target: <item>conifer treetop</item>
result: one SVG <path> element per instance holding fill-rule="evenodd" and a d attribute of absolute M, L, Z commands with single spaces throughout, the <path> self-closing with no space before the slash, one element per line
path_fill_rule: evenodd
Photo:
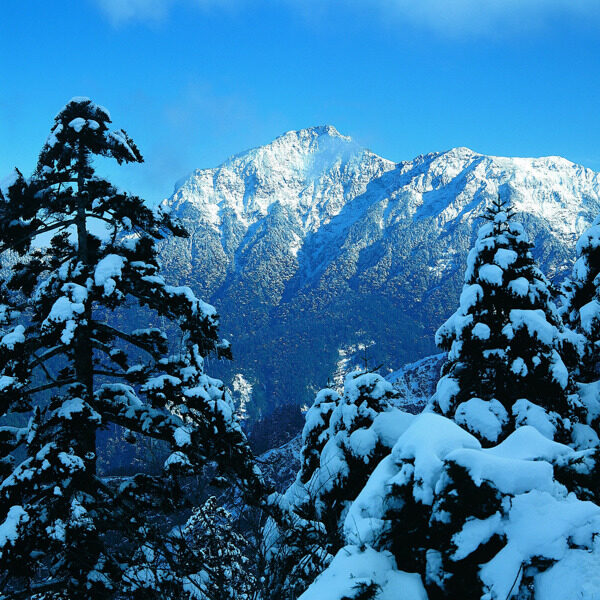
<path fill-rule="evenodd" d="M 531 424 L 541 429 L 546 436 L 566 440 L 572 420 L 579 418 L 577 402 L 573 396 L 573 383 L 567 368 L 570 357 L 576 353 L 577 338 L 564 329 L 559 313 L 554 303 L 552 286 L 536 265 L 531 253 L 532 246 L 522 225 L 516 221 L 509 203 L 498 198 L 492 202 L 483 215 L 485 222 L 479 229 L 476 241 L 468 256 L 465 281 L 457 310 L 436 333 L 436 343 L 448 353 L 448 359 L 442 370 L 442 376 L 432 401 L 433 409 L 453 418 L 486 444 L 498 442 L 518 425 Z"/>
<path fill-rule="evenodd" d="M 0 199 L 0 250 L 18 258 L 0 289 L 0 415 L 21 425 L 0 428 L 0 523 L 15 533 L 10 539 L 0 538 L 0 568 L 11 575 L 5 585 L 19 597 L 27 597 L 32 589 L 89 599 L 117 597 L 126 588 L 130 598 L 175 598 L 185 583 L 165 535 L 155 517 L 157 510 L 167 513 L 180 503 L 179 475 L 199 474 L 209 462 L 245 490 L 247 498 L 257 502 L 265 495 L 264 485 L 223 384 L 205 373 L 204 360 L 210 354 L 229 359 L 230 345 L 219 337 L 217 311 L 194 295 L 190 287 L 169 285 L 161 275 L 156 242 L 166 235 L 187 235 L 167 214 L 149 209 L 142 199 L 121 190 L 95 174 L 93 156 L 110 157 L 119 163 L 143 161 L 138 148 L 123 130 L 111 130 L 109 112 L 85 98 L 75 98 L 59 112 L 31 179 L 17 172 Z M 110 424 L 124 428 L 132 439 L 147 437 L 164 443 L 171 451 L 159 475 L 141 473 L 112 484 L 97 473 L 97 432 Z M 161 319 L 170 325 L 167 332 L 156 326 Z M 149 564 L 157 567 L 149 580 Z M 30 416 L 27 425 L 19 414 Z"/>

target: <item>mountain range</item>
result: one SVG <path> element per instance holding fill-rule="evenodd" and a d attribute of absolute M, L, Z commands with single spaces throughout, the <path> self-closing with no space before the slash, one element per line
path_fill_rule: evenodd
<path fill-rule="evenodd" d="M 510 158 L 482 155 L 463 147 L 424 155 L 398 164 L 374 154 L 331 126 L 319 126 L 286 133 L 269 144 L 236 155 L 216 168 L 197 170 L 177 184 L 173 195 L 162 206 L 181 219 L 190 233 L 190 238 L 165 241 L 161 250 L 162 264 L 171 279 L 190 285 L 202 297 L 216 306 L 221 316 L 222 334 L 232 342 L 235 361 L 230 365 L 218 364 L 211 368 L 228 381 L 241 380 L 251 416 L 283 404 L 310 404 L 316 390 L 327 385 L 343 357 L 386 373 L 435 352 L 434 332 L 457 307 L 467 253 L 473 241 L 483 206 L 498 195 L 509 198 L 535 245 L 535 255 L 543 271 L 554 281 L 560 281 L 572 266 L 576 239 L 600 211 L 600 174 L 560 157 Z M 353 356 L 351 349 L 360 346 L 365 351 Z"/>

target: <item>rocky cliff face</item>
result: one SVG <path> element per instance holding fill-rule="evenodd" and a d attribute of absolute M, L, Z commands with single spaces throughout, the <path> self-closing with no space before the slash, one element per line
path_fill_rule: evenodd
<path fill-rule="evenodd" d="M 456 307 L 465 261 L 483 205 L 498 194 L 510 198 L 536 245 L 536 256 L 546 274 L 558 280 L 571 267 L 576 237 L 600 211 L 600 174 L 558 157 L 531 159 L 483 156 L 465 148 L 421 156 L 409 162 L 394 163 L 371 153 L 327 125 L 288 133 L 265 146 L 235 156 L 217 168 L 197 171 L 180 184 L 164 205 L 184 221 L 191 234 L 188 240 L 164 243 L 162 261 L 173 279 L 190 284 L 202 297 L 216 305 L 222 317 L 222 329 L 233 345 L 235 364 L 217 368 L 226 379 L 240 372 L 252 386 L 251 412 L 283 402 L 310 403 L 315 389 L 325 386 L 339 359 L 338 349 L 354 344 L 368 344 L 371 362 L 393 368 L 434 352 L 433 332 Z"/>

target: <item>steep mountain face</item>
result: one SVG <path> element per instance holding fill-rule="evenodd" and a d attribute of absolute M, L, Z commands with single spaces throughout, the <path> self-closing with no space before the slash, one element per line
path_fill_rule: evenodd
<path fill-rule="evenodd" d="M 408 162 L 394 163 L 369 152 L 327 125 L 288 133 L 268 145 L 235 156 L 217 168 L 195 171 L 164 204 L 185 223 L 191 234 L 189 240 L 168 241 L 161 250 L 163 263 L 173 278 L 191 285 L 201 296 L 215 304 L 222 316 L 222 331 L 233 343 L 235 363 L 220 369 L 225 378 L 241 373 L 252 386 L 253 400 L 250 411 L 280 402 L 311 403 L 314 391 L 326 384 L 339 358 L 338 349 L 354 344 L 368 344 L 371 363 L 391 368 L 434 352 L 433 332 L 456 307 L 466 258 L 483 205 L 498 194 L 510 198 L 536 245 L 536 256 L 545 273 L 558 280 L 571 266 L 576 238 L 600 211 L 600 174 L 558 157 L 531 159 L 483 156 L 465 148 L 425 155 Z"/>

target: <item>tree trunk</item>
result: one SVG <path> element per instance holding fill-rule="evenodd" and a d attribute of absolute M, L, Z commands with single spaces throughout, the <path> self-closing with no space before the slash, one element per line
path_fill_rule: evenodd
<path fill-rule="evenodd" d="M 91 302 L 85 302 L 84 320 L 76 329 L 74 339 L 76 380 L 85 386 L 85 400 L 92 406 L 94 389 L 93 382 L 93 353 L 91 341 L 91 321 L 92 315 Z M 87 164 L 87 157 L 82 144 L 80 142 L 79 151 L 77 185 L 77 210 L 75 219 L 78 242 L 78 261 L 87 267 L 90 263 L 88 244 L 88 235 L 86 219 L 86 198 L 84 193 L 85 183 L 84 171 Z M 96 458 L 95 428 L 90 427 L 80 433 L 80 444 L 84 454 L 91 453 L 95 456 L 91 462 L 95 473 Z M 90 275 L 85 267 L 83 271 L 86 279 Z M 81 283 L 85 285 L 85 281 Z"/>

